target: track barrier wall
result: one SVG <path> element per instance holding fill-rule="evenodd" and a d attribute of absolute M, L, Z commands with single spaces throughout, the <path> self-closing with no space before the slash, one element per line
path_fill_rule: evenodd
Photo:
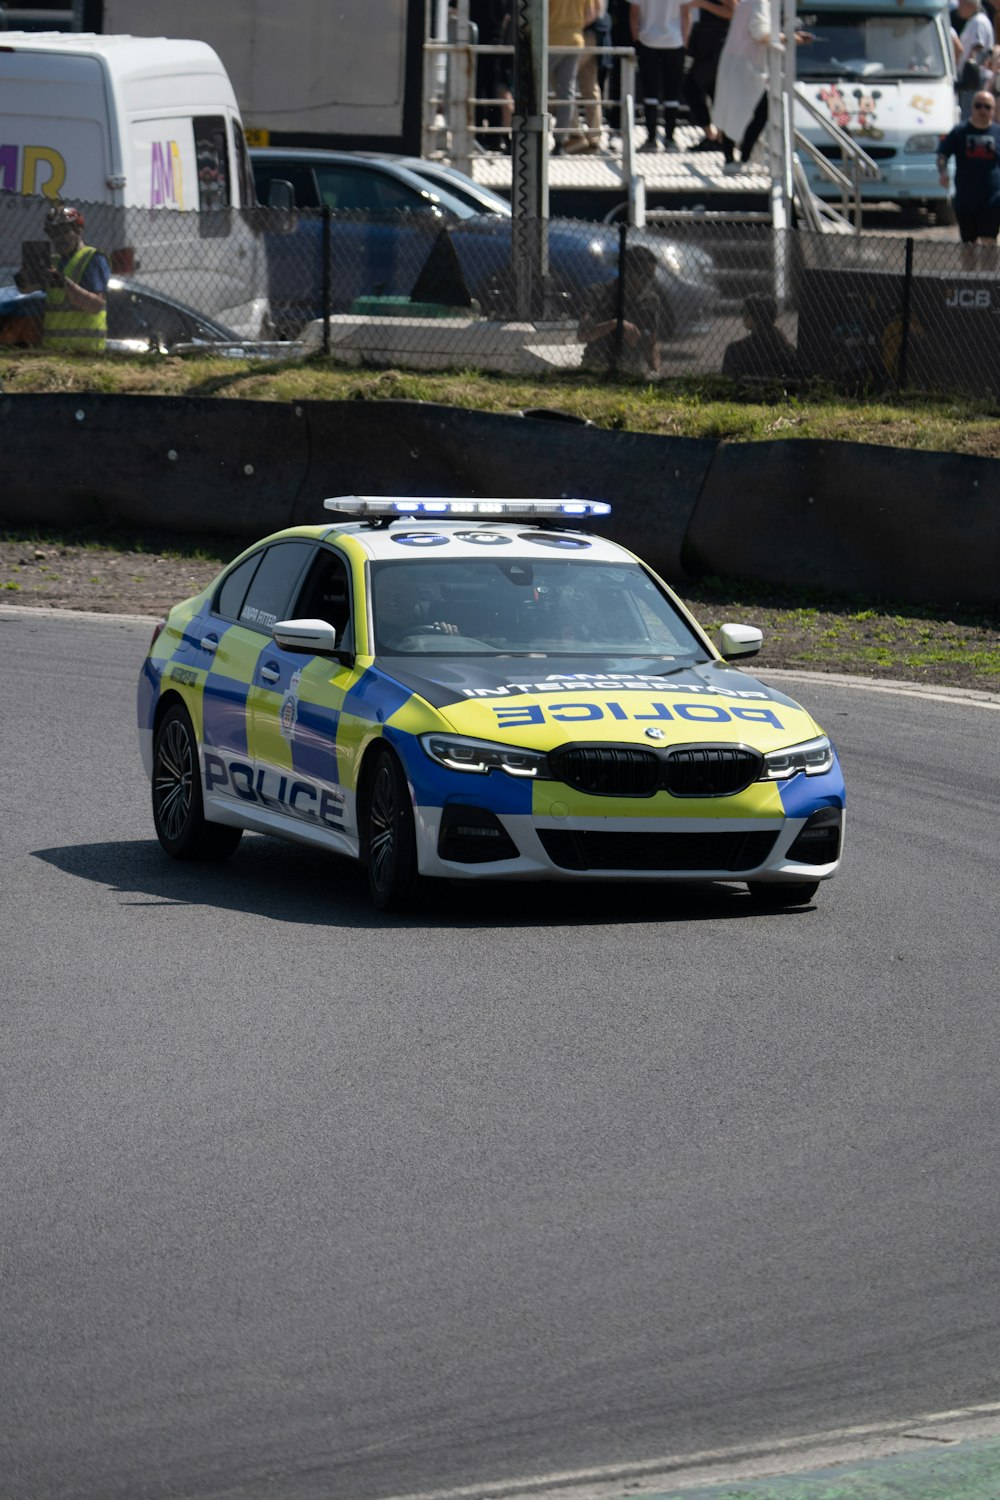
<path fill-rule="evenodd" d="M 266 402 L 60 394 L 0 397 L 0 440 L 4 454 L 0 522 L 12 527 L 101 525 L 247 540 L 290 525 L 322 522 L 324 497 L 344 493 L 608 499 L 614 508 L 605 533 L 636 551 L 674 584 L 710 574 L 946 605 L 997 607 L 1000 595 L 1000 465 L 989 459 L 804 440 L 743 445 L 607 431 L 558 416 L 480 413 L 417 402 Z"/>

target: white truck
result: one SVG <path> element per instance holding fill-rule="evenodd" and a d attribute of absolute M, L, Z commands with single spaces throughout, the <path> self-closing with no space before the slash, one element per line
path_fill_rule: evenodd
<path fill-rule="evenodd" d="M 799 5 L 798 23 L 813 39 L 796 50 L 798 86 L 815 108 L 852 136 L 880 168 L 881 177 L 862 182 L 862 198 L 867 201 L 896 201 L 903 209 L 930 208 L 942 223 L 952 221 L 948 197 L 940 186 L 936 159 L 940 139 L 958 122 L 955 67 L 947 0 L 813 0 Z M 839 164 L 840 148 L 828 144 L 829 138 L 800 108 L 795 123 L 823 154 Z M 803 163 L 817 195 L 834 198 L 836 191 L 808 159 Z"/>
<path fill-rule="evenodd" d="M 114 271 L 128 274 L 221 320 L 247 338 L 258 334 L 266 308 L 264 272 L 252 177 L 241 118 L 232 85 L 218 55 L 204 41 L 77 33 L 0 32 L 0 274 L 9 281 L 20 260 L 21 243 L 41 238 L 40 227 L 50 201 L 60 199 L 80 207 L 87 221 L 86 240 L 108 254 Z"/>
<path fill-rule="evenodd" d="M 420 153 L 422 61 L 425 15 L 425 0 L 281 0 L 169 0 L 104 0 L 102 29 L 149 36 L 161 31 L 167 18 L 172 32 L 208 41 L 223 60 L 233 84 L 252 145 L 283 144 Z"/>

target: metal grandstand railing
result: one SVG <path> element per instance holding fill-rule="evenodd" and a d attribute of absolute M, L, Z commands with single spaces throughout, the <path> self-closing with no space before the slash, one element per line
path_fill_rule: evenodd
<path fill-rule="evenodd" d="M 498 213 L 454 221 L 428 215 L 219 210 L 205 214 L 84 206 L 87 242 L 104 250 L 141 307 L 149 348 L 171 347 L 188 319 L 157 314 L 152 295 L 178 301 L 242 340 L 255 336 L 301 340 L 303 347 L 342 363 L 421 369 L 472 368 L 539 376 L 586 370 L 594 380 L 619 375 L 646 380 L 724 373 L 738 379 L 796 385 L 818 379 L 834 386 L 982 392 L 1000 389 L 1000 342 L 994 335 L 1000 300 L 1000 260 L 996 249 L 873 234 L 828 234 L 802 228 L 777 233 L 765 214 L 757 221 L 721 213 L 651 214 L 644 227 L 559 219 L 547 224 L 549 276 L 528 316 L 518 316 L 519 296 L 512 260 L 512 220 Z M 26 242 L 39 242 L 48 199 L 7 194 L 0 204 L 0 343 L 24 342 L 30 323 L 12 312 L 41 314 L 39 296 L 24 305 L 11 284 Z M 644 251 L 653 279 L 645 289 L 633 250 Z"/>

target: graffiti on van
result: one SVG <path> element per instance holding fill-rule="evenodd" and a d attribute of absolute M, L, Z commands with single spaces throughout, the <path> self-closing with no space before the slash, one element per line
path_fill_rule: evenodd
<path fill-rule="evenodd" d="M 23 193 L 30 195 L 41 194 L 53 199 L 58 198 L 66 177 L 66 164 L 61 154 L 50 147 L 32 145 L 0 144 L 0 190 Z"/>
<path fill-rule="evenodd" d="M 152 142 L 151 147 L 151 186 L 150 207 L 158 207 L 183 208 L 183 178 L 180 148 L 174 140 L 163 142 Z"/>

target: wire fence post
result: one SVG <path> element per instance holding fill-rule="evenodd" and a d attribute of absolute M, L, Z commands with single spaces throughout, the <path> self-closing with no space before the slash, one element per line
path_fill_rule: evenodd
<path fill-rule="evenodd" d="M 323 327 L 323 356 L 330 356 L 330 324 L 332 301 L 331 270 L 331 207 L 325 203 L 322 210 L 322 289 Z"/>
<path fill-rule="evenodd" d="M 911 314 L 914 239 L 907 236 L 905 245 L 904 279 L 903 283 L 901 317 L 901 334 L 897 383 L 900 390 L 905 389 L 908 381 L 908 360 Z"/>
<path fill-rule="evenodd" d="M 616 373 L 620 373 L 624 343 L 625 301 L 626 297 L 626 259 L 628 224 L 625 220 L 619 223 L 618 271 L 616 293 L 616 323 L 614 343 L 614 365 Z"/>

